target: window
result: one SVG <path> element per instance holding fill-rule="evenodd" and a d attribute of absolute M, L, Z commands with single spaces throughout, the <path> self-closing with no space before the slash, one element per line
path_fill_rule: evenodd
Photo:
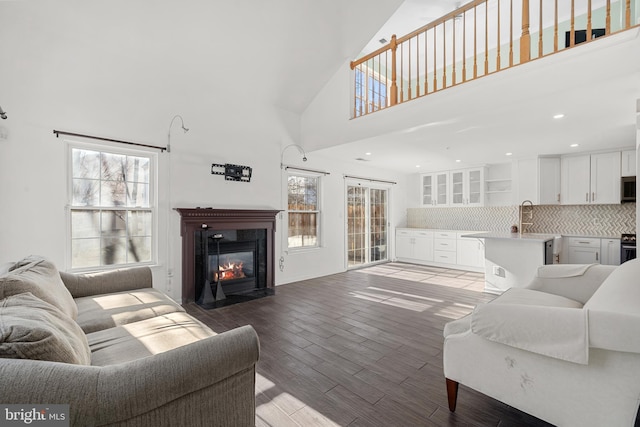
<path fill-rule="evenodd" d="M 360 116 L 387 107 L 387 85 L 383 78 L 375 73 L 369 74 L 368 68 L 366 73 L 359 69 L 355 69 L 355 117 Z"/>
<path fill-rule="evenodd" d="M 153 182 L 156 158 L 146 153 L 121 152 L 114 150 L 105 151 L 71 146 L 70 177 L 70 231 L 71 269 L 77 269 L 151 262 L 154 258 L 153 243 L 153 236 L 155 209 L 155 200 Z"/>
<path fill-rule="evenodd" d="M 316 176 L 298 175 L 288 175 L 288 248 L 306 248 L 319 246 L 319 218 L 320 214 L 319 205 L 319 185 L 320 177 Z"/>

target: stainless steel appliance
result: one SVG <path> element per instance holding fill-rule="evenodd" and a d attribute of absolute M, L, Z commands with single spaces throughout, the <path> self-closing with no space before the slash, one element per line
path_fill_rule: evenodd
<path fill-rule="evenodd" d="M 632 202 L 636 202 L 636 176 L 627 176 L 621 178 L 621 202 L 623 203 Z"/>
<path fill-rule="evenodd" d="M 621 234 L 621 255 L 620 260 L 621 264 L 632 259 L 636 259 L 636 234 Z"/>

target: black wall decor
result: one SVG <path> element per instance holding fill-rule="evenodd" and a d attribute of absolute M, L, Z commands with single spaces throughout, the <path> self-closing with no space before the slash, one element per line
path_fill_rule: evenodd
<path fill-rule="evenodd" d="M 211 169 L 211 174 L 218 175 L 225 175 L 225 180 L 246 182 L 250 182 L 252 174 L 252 168 L 248 166 L 236 165 L 226 163 L 228 164 L 212 164 Z"/>

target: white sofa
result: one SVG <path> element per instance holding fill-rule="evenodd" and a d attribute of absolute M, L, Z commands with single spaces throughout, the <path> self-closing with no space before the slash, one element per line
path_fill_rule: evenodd
<path fill-rule="evenodd" d="M 552 265 L 540 267 L 535 278 L 525 288 L 511 288 L 490 303 L 478 305 L 470 315 L 445 325 L 443 359 L 450 411 L 455 411 L 459 383 L 464 385 L 557 426 L 634 426 L 640 399 L 640 258 L 618 266 L 590 265 Z"/>

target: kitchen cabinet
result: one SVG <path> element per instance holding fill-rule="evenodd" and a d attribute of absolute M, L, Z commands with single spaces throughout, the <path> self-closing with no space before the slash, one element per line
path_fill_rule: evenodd
<path fill-rule="evenodd" d="M 434 231 L 434 262 L 449 264 L 457 264 L 457 235 L 455 232 L 445 231 Z"/>
<path fill-rule="evenodd" d="M 623 150 L 621 153 L 621 176 L 636 176 L 636 150 Z"/>
<path fill-rule="evenodd" d="M 560 204 L 561 196 L 561 161 L 559 157 L 540 157 L 538 160 L 538 179 L 539 185 L 538 204 L 543 205 L 556 205 Z"/>
<path fill-rule="evenodd" d="M 616 239 L 602 238 L 600 247 L 601 259 L 601 264 L 610 265 L 620 265 L 621 248 L 621 244 L 620 239 Z"/>
<path fill-rule="evenodd" d="M 601 258 L 600 254 L 601 248 L 601 239 L 597 238 L 568 237 L 568 264 L 582 264 L 601 263 Z"/>
<path fill-rule="evenodd" d="M 457 234 L 457 257 L 456 261 L 458 265 L 460 265 L 469 267 L 484 268 L 484 261 L 485 257 L 484 248 L 484 242 L 482 239 L 466 237 L 461 236 L 469 233 L 466 232 Z"/>
<path fill-rule="evenodd" d="M 619 152 L 604 153 L 576 156 L 566 156 L 561 159 L 561 204 L 615 204 L 620 203 L 620 176 L 621 153 Z"/>
<path fill-rule="evenodd" d="M 484 201 L 484 172 L 483 168 L 474 168 L 472 169 L 455 170 L 450 172 L 450 186 L 451 190 L 450 203 L 451 206 L 482 206 Z"/>
<path fill-rule="evenodd" d="M 449 205 L 449 172 L 447 171 L 421 175 L 421 189 L 422 207 L 445 207 Z"/>
<path fill-rule="evenodd" d="M 397 260 L 406 262 L 480 272 L 484 271 L 484 245 L 477 238 L 462 238 L 462 234 L 472 234 L 478 232 L 428 229 L 398 228 L 396 232 L 396 246 L 395 255 Z"/>
<path fill-rule="evenodd" d="M 433 232 L 425 230 L 413 229 L 398 229 L 396 232 L 396 258 L 400 260 L 410 261 L 433 261 Z"/>

